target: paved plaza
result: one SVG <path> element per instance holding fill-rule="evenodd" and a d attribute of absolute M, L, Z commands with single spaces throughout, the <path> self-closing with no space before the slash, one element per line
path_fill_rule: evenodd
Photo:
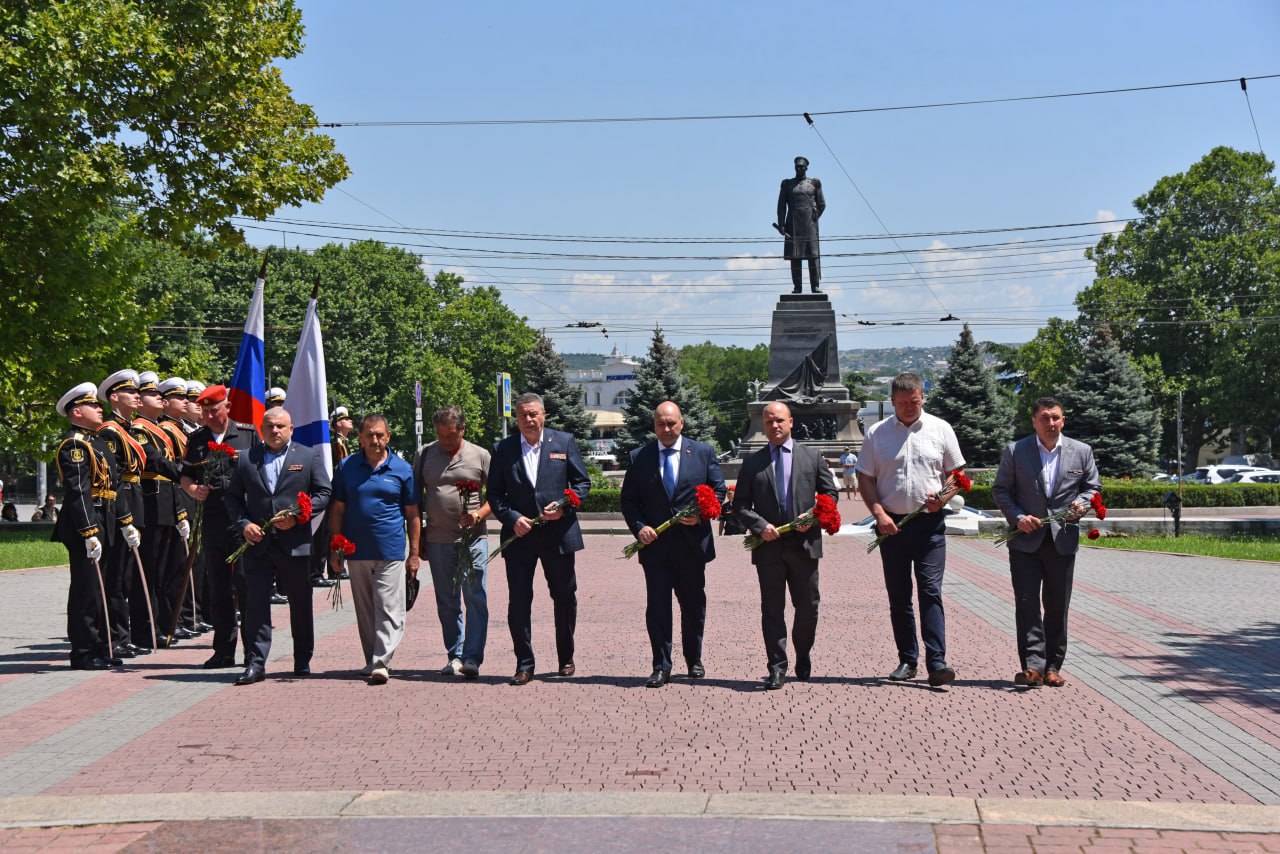
<path fill-rule="evenodd" d="M 538 678 L 525 688 L 505 684 L 514 669 L 501 558 L 490 579 L 491 631 L 481 678 L 473 683 L 437 674 L 445 660 L 430 590 L 424 590 L 386 686 L 368 686 L 355 672 L 362 663 L 352 609 L 333 611 L 322 590 L 315 595 L 317 646 L 311 678 L 293 677 L 285 609 L 275 610 L 276 637 L 265 683 L 231 686 L 236 670 L 204 671 L 209 645 L 200 639 L 131 663 L 122 673 L 67 670 L 64 635 L 65 568 L 0 574 L 0 846 L 14 850 L 169 850 L 198 843 L 201 850 L 359 849 L 590 850 L 1115 851 L 1280 850 L 1280 567 L 1259 563 L 1087 549 L 1078 558 L 1065 688 L 1028 690 L 1011 685 L 1017 662 L 1006 555 L 986 540 L 951 538 L 946 585 L 949 661 L 959 674 L 950 692 L 882 679 L 896 664 L 878 555 L 866 555 L 866 539 L 843 535 L 827 540 L 813 679 L 767 693 L 755 573 L 737 537 L 719 539 L 720 557 L 708 568 L 707 678 L 645 689 L 651 665 L 644 625 L 644 583 L 638 563 L 619 559 L 626 537 L 596 534 L 580 554 L 577 676 L 557 678 L 550 602 L 541 584 L 534 609 Z"/>

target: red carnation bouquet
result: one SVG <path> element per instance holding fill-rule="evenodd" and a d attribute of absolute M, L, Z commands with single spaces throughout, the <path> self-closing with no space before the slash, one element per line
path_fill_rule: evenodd
<path fill-rule="evenodd" d="M 1102 498 L 1101 492 L 1097 492 L 1090 498 L 1089 507 L 1082 510 L 1074 503 L 1066 509 L 1058 511 L 1039 519 L 1042 525 L 1059 522 L 1065 525 L 1077 525 L 1078 521 L 1092 511 L 1098 520 L 1102 520 L 1106 518 L 1107 511 Z M 1015 526 L 1006 533 L 996 537 L 994 542 L 997 546 L 1006 544 L 1024 532 Z M 1087 535 L 1090 539 L 1095 539 L 1102 534 L 1093 528 Z"/>
<path fill-rule="evenodd" d="M 949 474 L 938 495 L 938 500 L 944 504 L 959 492 L 969 492 L 972 487 L 972 481 L 958 468 Z M 921 505 L 906 515 L 897 524 L 900 531 L 913 519 L 925 511 L 925 504 Z M 890 534 L 879 534 L 867 548 L 867 553 L 874 551 Z"/>
<path fill-rule="evenodd" d="M 354 543 L 341 534 L 336 534 L 331 537 L 329 548 L 330 553 L 334 555 L 341 555 L 345 558 L 353 554 L 356 548 Z M 329 598 L 333 609 L 339 609 L 343 607 L 343 596 L 341 588 L 341 575 L 337 575 L 335 584 L 330 590 Z"/>
<path fill-rule="evenodd" d="M 471 549 L 479 534 L 479 524 L 462 527 L 458 546 L 457 563 L 455 568 L 454 585 L 455 592 L 464 584 L 469 583 L 475 571 L 475 559 Z M 469 513 L 472 497 L 481 495 L 482 487 L 479 482 L 464 480 L 453 484 L 460 494 L 462 513 Z"/>
<path fill-rule="evenodd" d="M 818 524 L 821 529 L 829 535 L 833 535 L 839 531 L 842 523 L 835 499 L 827 495 L 815 495 L 815 506 L 792 521 L 775 528 L 781 536 L 798 528 Z M 744 549 L 753 550 L 765 542 L 762 536 L 749 533 L 743 540 Z"/>
<path fill-rule="evenodd" d="M 721 503 L 712 486 L 702 484 L 695 487 L 695 501 L 676 511 L 675 515 L 655 528 L 656 534 L 661 535 L 675 523 L 696 517 L 702 520 L 713 520 L 721 515 Z M 623 548 L 624 558 L 630 558 L 647 545 L 638 539 Z"/>
<path fill-rule="evenodd" d="M 567 507 L 577 508 L 581 506 L 581 500 L 573 489 L 565 489 L 563 498 L 553 504 L 550 512 L 562 510 Z M 500 543 L 497 549 L 490 553 L 486 562 L 486 567 L 503 550 L 518 538 L 517 534 Z M 544 512 L 531 522 L 533 528 L 537 528 L 547 522 Z"/>
<path fill-rule="evenodd" d="M 293 516 L 298 524 L 309 522 L 313 513 L 312 499 L 307 493 L 299 492 L 295 503 L 289 507 L 280 511 L 259 525 L 268 535 L 274 530 L 273 523 Z M 246 541 L 226 560 L 227 564 L 232 564 L 247 551 L 251 544 Z"/>

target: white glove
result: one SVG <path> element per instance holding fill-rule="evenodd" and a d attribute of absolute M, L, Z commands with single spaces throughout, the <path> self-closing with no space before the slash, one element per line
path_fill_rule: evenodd
<path fill-rule="evenodd" d="M 96 562 L 102 557 L 103 553 L 102 545 L 98 537 L 92 536 L 85 540 L 86 553 L 89 559 Z"/>
<path fill-rule="evenodd" d="M 190 538 L 191 530 L 189 522 L 185 519 L 178 521 L 177 530 L 180 536 L 184 540 L 189 540 Z"/>
<path fill-rule="evenodd" d="M 121 532 L 128 546 L 131 550 L 138 549 L 140 545 L 140 534 L 134 525 L 130 524 L 124 527 Z"/>

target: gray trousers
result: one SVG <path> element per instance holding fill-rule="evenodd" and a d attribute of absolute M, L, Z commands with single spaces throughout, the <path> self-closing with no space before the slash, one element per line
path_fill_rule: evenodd
<path fill-rule="evenodd" d="M 351 591 L 366 668 L 389 667 L 393 656 L 404 635 L 406 611 L 405 559 L 391 561 L 347 559 L 347 564 L 351 586 Z"/>
<path fill-rule="evenodd" d="M 1015 617 L 1019 656 L 1022 668 L 1042 672 L 1061 669 L 1067 651 L 1067 627 L 1075 558 L 1075 554 L 1063 555 L 1058 553 L 1052 541 L 1052 532 L 1047 531 L 1039 548 L 1033 552 L 1009 551 L 1012 586 L 1015 600 Z"/>

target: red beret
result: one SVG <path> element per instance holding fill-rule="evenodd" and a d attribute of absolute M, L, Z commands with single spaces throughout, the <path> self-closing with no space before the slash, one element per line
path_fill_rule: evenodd
<path fill-rule="evenodd" d="M 227 388 L 223 385 L 211 385 L 204 390 L 198 397 L 196 402 L 201 406 L 219 404 L 227 399 Z"/>

